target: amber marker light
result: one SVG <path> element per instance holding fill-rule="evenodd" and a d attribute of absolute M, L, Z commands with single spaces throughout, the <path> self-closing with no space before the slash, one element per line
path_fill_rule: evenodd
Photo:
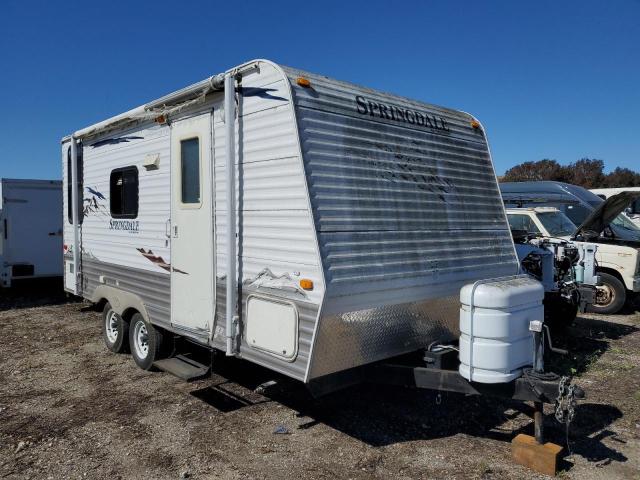
<path fill-rule="evenodd" d="M 301 288 L 305 290 L 312 290 L 313 288 L 313 281 L 309 279 L 301 279 L 299 282 Z"/>
<path fill-rule="evenodd" d="M 480 128 L 480 122 L 479 122 L 475 119 L 471 121 L 470 124 L 473 129 L 477 129 Z"/>
<path fill-rule="evenodd" d="M 307 78 L 303 77 L 299 77 L 296 79 L 296 83 L 300 86 L 305 88 L 309 88 L 311 87 L 311 83 Z"/>

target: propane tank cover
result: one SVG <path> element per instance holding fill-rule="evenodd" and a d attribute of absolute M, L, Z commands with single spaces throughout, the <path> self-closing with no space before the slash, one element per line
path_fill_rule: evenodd
<path fill-rule="evenodd" d="M 531 321 L 542 321 L 544 317 L 543 301 L 544 297 L 544 289 L 541 283 L 528 276 L 524 275 L 487 280 L 464 286 L 460 293 L 461 306 L 460 313 L 460 374 L 468 380 L 483 383 L 506 383 L 520 377 L 523 367 L 532 365 L 535 347 L 532 333 L 529 329 Z"/>

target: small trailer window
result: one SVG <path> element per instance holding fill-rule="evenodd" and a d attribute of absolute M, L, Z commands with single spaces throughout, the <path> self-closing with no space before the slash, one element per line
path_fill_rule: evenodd
<path fill-rule="evenodd" d="M 79 224 L 83 224 L 83 165 L 82 144 L 80 143 L 77 148 L 77 170 L 78 200 L 77 204 Z M 67 214 L 69 223 L 73 225 L 72 206 L 72 172 L 71 147 L 68 147 L 67 152 Z"/>
<path fill-rule="evenodd" d="M 112 218 L 136 218 L 138 214 L 139 195 L 138 184 L 138 169 L 134 166 L 117 169 L 112 171 L 110 177 L 110 210 Z"/>
<path fill-rule="evenodd" d="M 200 165 L 199 138 L 189 138 L 181 141 L 181 200 L 183 204 L 200 204 Z"/>

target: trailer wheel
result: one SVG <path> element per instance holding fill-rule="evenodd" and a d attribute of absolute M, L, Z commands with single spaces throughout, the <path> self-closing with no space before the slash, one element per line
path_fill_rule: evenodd
<path fill-rule="evenodd" d="M 105 344 L 109 350 L 115 353 L 127 353 L 129 346 L 129 326 L 128 322 L 115 312 L 108 301 L 103 308 L 103 337 Z"/>
<path fill-rule="evenodd" d="M 619 279 L 612 275 L 604 272 L 599 272 L 602 284 L 596 287 L 596 300 L 594 304 L 590 305 L 588 309 L 590 312 L 602 314 L 613 314 L 621 310 L 625 303 L 626 299 L 626 290 L 624 285 Z"/>
<path fill-rule="evenodd" d="M 166 350 L 165 346 L 167 342 L 165 338 L 165 334 L 161 330 L 156 328 L 144 319 L 145 318 L 139 313 L 132 315 L 129 331 L 129 340 L 131 353 L 136 364 L 144 370 L 150 370 L 154 362 L 164 357 Z"/>

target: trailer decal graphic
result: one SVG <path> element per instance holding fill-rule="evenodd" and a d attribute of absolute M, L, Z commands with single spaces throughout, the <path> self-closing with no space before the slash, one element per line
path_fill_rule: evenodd
<path fill-rule="evenodd" d="M 293 279 L 291 273 L 284 273 L 280 275 L 275 275 L 268 267 L 264 267 L 255 277 L 243 280 L 242 284 L 244 288 L 253 288 L 258 289 L 262 288 L 282 290 L 302 295 L 303 297 L 307 297 L 307 292 L 300 287 L 297 279 Z M 294 273 L 293 276 L 299 276 L 299 273 Z"/>
<path fill-rule="evenodd" d="M 436 194 L 441 201 L 447 202 L 446 194 L 455 194 L 456 190 L 455 184 L 451 180 L 436 174 L 431 174 L 424 170 L 415 168 L 415 162 L 411 156 L 395 153 L 393 149 L 386 144 L 378 143 L 374 143 L 375 147 L 383 153 L 380 160 L 371 157 L 371 163 L 375 171 L 379 172 L 380 177 L 386 180 L 397 183 L 407 183 L 411 184 L 416 188 L 423 191 Z M 397 160 L 392 163 L 384 160 L 391 155 Z M 416 154 L 424 154 L 423 150 L 415 148 Z"/>
<path fill-rule="evenodd" d="M 85 187 L 87 191 L 90 196 L 83 198 L 83 216 L 85 217 L 92 213 L 104 216 L 110 216 L 109 212 L 103 203 L 106 199 L 104 195 L 96 189 L 89 187 Z"/>
<path fill-rule="evenodd" d="M 171 272 L 175 272 L 184 274 L 188 276 L 188 273 L 171 266 L 172 265 L 168 263 L 160 256 L 155 255 L 150 248 L 147 252 L 144 248 L 137 248 L 136 250 L 140 253 L 146 258 L 150 261 L 166 271 Z"/>
<path fill-rule="evenodd" d="M 131 140 L 144 139 L 144 137 L 138 136 L 124 136 L 122 137 L 105 139 L 97 142 L 90 146 L 93 148 L 97 148 L 101 146 L 108 145 L 112 145 L 122 143 L 127 143 L 131 141 Z"/>
<path fill-rule="evenodd" d="M 257 96 L 257 97 L 265 99 L 276 100 L 287 101 L 287 99 L 279 96 L 273 95 L 269 92 L 277 92 L 277 89 L 273 88 L 247 87 L 240 87 L 239 90 L 243 97 Z"/>

